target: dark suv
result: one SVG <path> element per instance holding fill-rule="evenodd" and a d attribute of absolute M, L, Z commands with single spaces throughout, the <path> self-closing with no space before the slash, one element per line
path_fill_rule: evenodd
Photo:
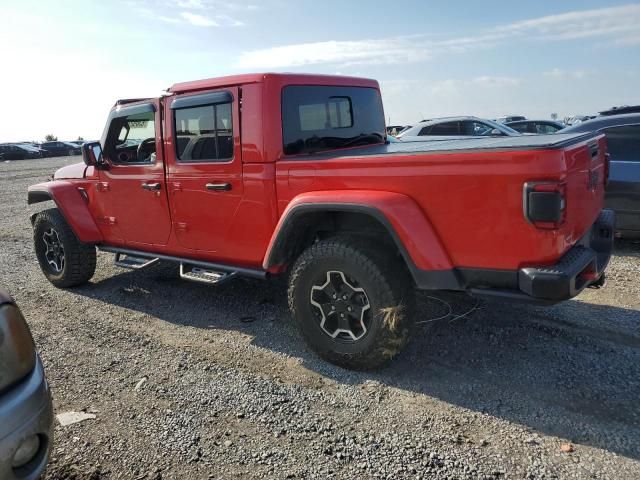
<path fill-rule="evenodd" d="M 67 156 L 80 155 L 81 151 L 80 146 L 68 142 L 56 141 L 46 142 L 40 145 L 48 153 L 45 155 L 51 157 L 56 156 Z"/>
<path fill-rule="evenodd" d="M 0 480 L 29 480 L 39 478 L 47 463 L 52 440 L 53 414 L 50 390 L 46 381 L 42 364 L 37 354 L 30 331 L 19 309 L 6 291 L 0 288 Z"/>
<path fill-rule="evenodd" d="M 606 206 L 616 212 L 616 230 L 619 235 L 630 238 L 640 238 L 640 113 L 631 113 L 627 114 L 600 116 L 571 127 L 564 129 L 559 133 L 596 132 L 606 133 L 608 149 L 610 156 L 610 182 L 607 188 L 606 199 Z"/>

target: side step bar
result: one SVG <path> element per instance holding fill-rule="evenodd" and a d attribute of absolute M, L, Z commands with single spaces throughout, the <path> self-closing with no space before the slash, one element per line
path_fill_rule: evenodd
<path fill-rule="evenodd" d="M 123 253 L 118 251 L 115 255 L 114 264 L 119 267 L 133 269 L 140 269 L 146 267 L 155 263 L 160 259 L 156 257 L 154 258 L 145 257 L 141 257 Z"/>
<path fill-rule="evenodd" d="M 207 271 L 228 274 L 234 273 L 235 275 L 249 277 L 259 279 L 265 279 L 268 275 L 267 271 L 237 266 L 228 265 L 191 259 L 187 258 L 160 254 L 104 245 L 98 245 L 99 249 L 105 252 L 124 255 L 128 257 L 144 258 L 144 259 L 172 261 L 179 264 L 183 264 L 190 269 L 197 267 Z"/>
<path fill-rule="evenodd" d="M 187 280 L 202 283 L 219 285 L 233 278 L 237 272 L 224 272 L 216 271 L 195 266 L 181 262 L 180 265 L 180 277 Z"/>

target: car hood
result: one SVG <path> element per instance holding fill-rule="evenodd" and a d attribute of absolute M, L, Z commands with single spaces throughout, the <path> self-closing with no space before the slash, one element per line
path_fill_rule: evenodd
<path fill-rule="evenodd" d="M 85 171 L 87 166 L 83 163 L 78 163 L 63 167 L 57 170 L 54 174 L 54 179 L 80 179 L 85 177 Z"/>

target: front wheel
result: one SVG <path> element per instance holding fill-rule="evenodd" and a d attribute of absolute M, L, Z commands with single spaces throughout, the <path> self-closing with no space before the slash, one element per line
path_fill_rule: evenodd
<path fill-rule="evenodd" d="M 63 288 L 75 286 L 85 283 L 93 276 L 96 266 L 96 251 L 95 246 L 80 242 L 58 209 L 54 208 L 38 213 L 34 222 L 34 247 L 41 269 L 46 277 L 53 285 Z"/>
<path fill-rule="evenodd" d="M 342 367 L 360 370 L 376 368 L 386 363 L 399 353 L 408 340 L 412 323 L 413 289 L 408 275 L 397 258 L 390 258 L 380 251 L 354 241 L 339 239 L 330 239 L 315 243 L 304 252 L 295 263 L 291 272 L 288 292 L 289 306 L 307 343 L 323 358 Z"/>

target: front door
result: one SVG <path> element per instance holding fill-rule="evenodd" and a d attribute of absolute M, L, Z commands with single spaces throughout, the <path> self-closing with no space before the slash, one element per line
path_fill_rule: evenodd
<path fill-rule="evenodd" d="M 96 191 L 100 211 L 97 221 L 108 243 L 123 243 L 132 247 L 141 247 L 153 245 L 166 245 L 170 234 L 171 225 L 165 180 L 161 125 L 158 100 L 147 103 L 131 105 L 112 112 L 110 116 L 110 126 L 103 147 L 103 157 L 109 167 L 100 171 Z"/>
<path fill-rule="evenodd" d="M 170 201 L 173 226 L 178 242 L 187 249 L 216 253 L 220 259 L 225 257 L 225 243 L 243 195 L 242 167 L 238 102 L 238 87 L 233 87 L 204 93 L 181 95 L 167 99 L 166 131 L 170 132 L 166 147 Z"/>

